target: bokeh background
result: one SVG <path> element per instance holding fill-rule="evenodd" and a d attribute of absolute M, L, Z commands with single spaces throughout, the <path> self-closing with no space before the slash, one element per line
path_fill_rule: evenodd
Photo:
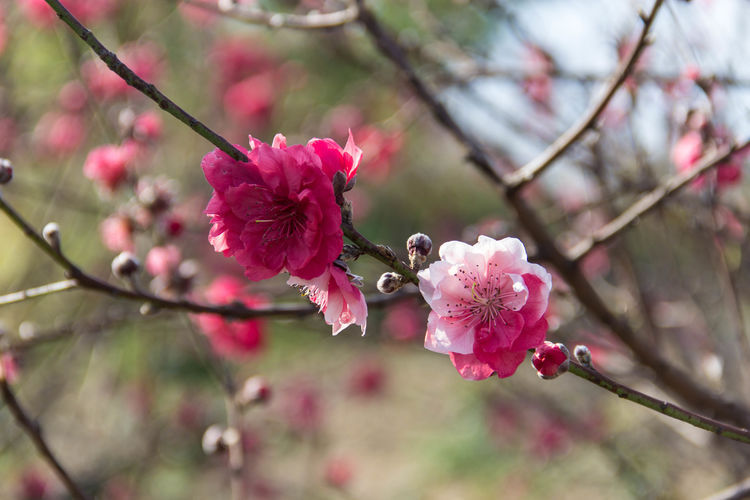
<path fill-rule="evenodd" d="M 203 451 L 206 428 L 227 425 L 227 399 L 222 385 L 227 373 L 238 383 L 261 374 L 271 388 L 272 398 L 245 411 L 240 420 L 249 498 L 473 499 L 478 498 L 701 498 L 742 478 L 750 455 L 743 449 L 614 397 L 571 376 L 541 382 L 527 361 L 512 378 L 462 381 L 446 357 L 422 349 L 427 309 L 415 296 L 370 310 L 366 337 L 353 327 L 334 338 L 320 316 L 266 320 L 255 324 L 263 340 L 217 355 L 195 317 L 163 310 L 143 315 L 139 305 L 84 291 L 71 291 L 1 307 L 3 366 L 22 402 L 41 424 L 53 450 L 85 489 L 107 499 L 229 498 L 227 453 Z M 131 67 L 194 115 L 236 144 L 247 145 L 248 133 L 268 143 L 278 131 L 293 145 L 326 136 L 344 145 L 349 129 L 364 153 L 355 188 L 348 193 L 358 230 L 406 258 L 405 240 L 415 232 L 429 233 L 436 247 L 447 240 L 475 241 L 478 234 L 521 237 L 532 256 L 536 251 L 494 188 L 465 161 L 465 152 L 439 126 L 357 24 L 322 30 L 297 31 L 247 24 L 172 0 L 71 0 L 64 3 Z M 15 177 L 1 194 L 36 227 L 59 222 L 64 252 L 88 272 L 116 283 L 109 266 L 119 251 L 130 248 L 143 262 L 154 247 L 171 249 L 168 277 L 142 271 L 139 285 L 166 294 L 186 293 L 200 301 L 217 276 L 243 277 L 239 264 L 214 252 L 207 240 L 209 223 L 203 212 L 211 193 L 199 166 L 211 145 L 142 96 L 122 85 L 40 0 L 0 1 L 0 155 L 12 160 Z M 367 3 L 408 50 L 412 63 L 462 125 L 484 143 L 508 171 L 529 161 L 579 117 L 635 41 L 651 2 L 623 0 L 393 0 Z M 572 246 L 687 163 L 683 158 L 748 135 L 750 6 L 742 0 L 666 1 L 636 69 L 589 133 L 525 194 L 563 246 Z M 596 250 L 583 262 L 586 274 L 614 310 L 625 315 L 674 362 L 717 391 L 742 401 L 750 397 L 747 381 L 747 188 L 740 160 L 726 178 L 708 177 L 678 194 L 609 247 Z M 556 276 L 548 317 L 554 342 L 589 344 L 599 369 L 649 394 L 672 397 L 571 295 Z M 0 409 L 0 499 L 65 498 L 65 491 L 5 410 Z M 0 217 L 0 292 L 10 292 L 65 278 L 61 271 L 4 218 Z M 114 185 L 82 174 L 89 152 L 104 145 L 136 148 L 125 177 Z M 306 299 L 279 277 L 259 283 L 242 282 L 245 292 L 270 303 L 304 303 Z M 343 1 L 239 1 L 241 7 L 299 14 L 343 9 Z M 369 296 L 385 267 L 364 256 L 351 265 Z M 679 153 L 690 141 L 699 132 L 698 152 Z M 191 278 L 182 289 L 169 280 L 181 272 Z"/>

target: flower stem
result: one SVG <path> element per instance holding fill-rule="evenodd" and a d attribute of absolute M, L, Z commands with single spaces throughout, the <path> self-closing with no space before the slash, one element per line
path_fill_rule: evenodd
<path fill-rule="evenodd" d="M 419 285 L 419 280 L 416 274 L 404 263 L 395 256 L 392 251 L 381 245 L 378 245 L 370 241 L 356 230 L 351 223 L 343 222 L 341 226 L 346 237 L 359 247 L 362 251 L 390 267 L 392 269 L 406 278 L 406 280 L 416 285 Z"/>
<path fill-rule="evenodd" d="M 724 423 L 693 413 L 668 402 L 652 397 L 612 380 L 591 367 L 576 363 L 571 360 L 569 368 L 569 372 L 602 388 L 618 396 L 677 420 L 687 423 L 699 428 L 736 441 L 750 444 L 750 430 Z"/>

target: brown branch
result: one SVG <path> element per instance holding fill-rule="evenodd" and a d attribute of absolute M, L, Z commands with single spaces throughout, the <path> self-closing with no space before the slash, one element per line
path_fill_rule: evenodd
<path fill-rule="evenodd" d="M 590 366 L 581 365 L 571 360 L 569 370 L 573 374 L 598 386 L 622 398 L 653 410 L 665 415 L 726 438 L 750 444 L 750 431 L 711 419 L 691 412 L 671 403 L 652 397 L 617 382 L 602 374 Z"/>
<path fill-rule="evenodd" d="M 141 290 L 132 290 L 113 285 L 85 272 L 63 254 L 51 246 L 0 194 L 0 208 L 24 234 L 62 268 L 71 279 L 67 281 L 75 282 L 79 288 L 88 290 L 127 300 L 149 303 L 161 309 L 189 311 L 195 313 L 208 313 L 240 319 L 250 319 L 259 317 L 302 316 L 314 314 L 318 310 L 311 304 L 279 304 L 251 309 L 238 302 L 228 305 L 213 305 L 197 303 L 183 298 L 175 299 L 164 298 Z M 416 294 L 411 292 L 404 292 L 393 296 L 378 296 L 368 297 L 368 305 L 380 306 Z"/>
<path fill-rule="evenodd" d="M 580 270 L 577 262 L 569 260 L 558 248 L 543 222 L 516 189 L 510 190 L 499 175 L 482 147 L 462 130 L 418 76 L 405 56 L 405 52 L 393 36 L 388 33 L 365 7 L 362 0 L 357 0 L 360 8 L 359 20 L 382 53 L 403 72 L 416 94 L 430 110 L 440 124 L 469 149 L 469 160 L 497 186 L 515 211 L 521 226 L 529 233 L 539 249 L 539 257 L 548 260 L 568 283 L 578 299 L 593 316 L 615 333 L 641 363 L 652 369 L 656 377 L 665 385 L 691 405 L 714 413 L 722 418 L 747 425 L 750 421 L 750 416 L 747 409 L 736 403 L 724 399 L 692 380 L 687 373 L 671 365 L 654 346 L 640 339 L 629 323 L 612 312 Z"/>
<path fill-rule="evenodd" d="M 182 0 L 183 4 L 189 5 L 237 20 L 245 23 L 263 25 L 272 28 L 282 28 L 304 30 L 327 29 L 340 27 L 356 20 L 358 13 L 358 7 L 353 4 L 344 9 L 338 11 L 321 13 L 317 12 L 312 12 L 302 15 L 271 12 L 238 4 L 223 6 L 218 5 L 217 2 L 209 3 L 198 0 Z"/>
<path fill-rule="evenodd" d="M 4 377 L 0 376 L 0 392 L 3 400 L 17 423 L 30 438 L 44 460 L 48 463 L 55 473 L 65 486 L 71 497 L 77 500 L 84 500 L 87 498 L 55 456 L 47 444 L 42 435 L 42 431 L 38 423 L 31 418 L 17 400 L 13 392 Z"/>
<path fill-rule="evenodd" d="M 225 139 L 188 113 L 162 93 L 157 87 L 141 78 L 119 59 L 116 54 L 110 51 L 57 0 L 45 0 L 48 5 L 57 13 L 58 17 L 70 27 L 98 56 L 110 69 L 123 79 L 126 83 L 157 103 L 159 107 L 184 123 L 197 133 L 233 158 L 238 161 L 247 161 L 247 157 L 239 150 Z"/>
<path fill-rule="evenodd" d="M 505 184 L 512 190 L 519 189 L 539 175 L 571 146 L 579 140 L 585 132 L 591 128 L 617 91 L 632 71 L 639 56 L 647 44 L 647 36 L 663 0 L 656 0 L 648 17 L 643 18 L 644 24 L 635 46 L 628 57 L 622 61 L 612 76 L 609 83 L 603 90 L 599 97 L 593 101 L 584 115 L 546 149 L 523 167 L 505 176 Z"/>
<path fill-rule="evenodd" d="M 750 146 L 750 139 L 735 147 L 725 147 L 706 158 L 698 165 L 690 171 L 674 175 L 652 191 L 640 198 L 618 216 L 595 232 L 589 237 L 578 243 L 569 253 L 569 259 L 577 263 L 597 246 L 609 242 L 640 218 L 664 202 L 694 179 L 702 174 L 726 161 L 735 153 Z"/>

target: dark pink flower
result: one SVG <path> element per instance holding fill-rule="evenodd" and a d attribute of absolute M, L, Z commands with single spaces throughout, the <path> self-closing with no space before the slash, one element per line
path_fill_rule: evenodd
<path fill-rule="evenodd" d="M 547 323 L 543 316 L 547 307 L 551 284 L 551 276 L 543 267 L 528 262 L 523 244 L 515 238 L 505 238 L 499 241 L 480 235 L 474 246 L 456 241 L 444 243 L 439 252 L 441 260 L 430 265 L 428 269 L 419 272 L 420 291 L 432 310 L 429 316 L 425 344 L 426 349 L 450 355 L 452 362 L 463 378 L 474 380 L 486 379 L 496 372 L 500 378 L 512 375 L 525 356 L 526 350 L 539 346 L 543 342 L 547 329 Z"/>
<path fill-rule="evenodd" d="M 382 394 L 385 386 L 386 378 L 386 372 L 382 364 L 378 360 L 372 359 L 364 359 L 356 361 L 349 375 L 349 391 L 354 395 L 366 397 L 376 396 Z"/>
<path fill-rule="evenodd" d="M 340 210 L 335 200 L 331 181 L 324 173 L 321 161 L 312 148 L 299 145 L 285 147 L 285 140 L 280 135 L 275 139 L 273 147 L 251 138 L 252 151 L 248 152 L 248 162 L 239 162 L 217 149 L 205 156 L 202 162 L 203 172 L 215 191 L 206 209 L 213 225 L 208 237 L 215 250 L 227 256 L 234 256 L 245 269 L 245 276 L 254 281 L 269 278 L 284 270 L 297 277 L 307 280 L 320 276 L 331 262 L 337 258 L 343 247 Z"/>
<path fill-rule="evenodd" d="M 678 172 L 689 172 L 698 165 L 703 155 L 705 146 L 703 138 L 700 132 L 696 130 L 691 130 L 681 137 L 674 145 L 672 151 L 672 160 Z M 742 163 L 748 153 L 740 151 L 731 156 L 728 161 L 717 166 L 710 172 L 697 177 L 690 185 L 695 189 L 700 189 L 705 185 L 707 178 L 713 179 L 718 189 L 729 187 L 738 183 L 742 176 Z M 720 135 L 717 140 L 725 140 Z"/>
<path fill-rule="evenodd" d="M 357 286 L 351 282 L 346 272 L 335 264 L 329 264 L 321 275 L 309 280 L 302 279 L 298 277 L 292 277 L 286 282 L 291 285 L 301 287 L 312 303 L 319 305 L 319 311 L 323 312 L 326 323 L 332 326 L 334 336 L 351 324 L 359 325 L 364 336 L 366 329 L 367 305 L 363 295 Z"/>
<path fill-rule="evenodd" d="M 699 131 L 690 131 L 680 138 L 673 147 L 671 153 L 672 159 L 678 172 L 683 172 L 691 170 L 698 162 L 702 156 L 703 146 L 703 140 Z"/>
<path fill-rule="evenodd" d="M 106 191 L 112 192 L 118 188 L 127 178 L 132 167 L 132 162 L 134 158 L 134 150 L 128 147 L 111 145 L 105 145 L 96 148 L 90 151 L 84 163 L 83 172 L 85 176 L 95 182 Z"/>
<path fill-rule="evenodd" d="M 323 410 L 320 392 L 305 381 L 300 381 L 293 386 L 281 391 L 281 409 L 283 416 L 291 430 L 298 433 L 312 433 L 320 429 L 323 419 Z"/>
<path fill-rule="evenodd" d="M 51 489 L 47 479 L 43 474 L 35 469 L 29 468 L 24 471 L 20 478 L 18 496 L 19 500 L 42 500 L 49 497 L 47 496 Z"/>
<path fill-rule="evenodd" d="M 148 253 L 145 260 L 145 268 L 152 276 L 168 276 L 178 267 L 182 259 L 181 252 L 179 248 L 173 245 L 167 245 L 165 246 L 159 246 L 151 248 Z"/>
<path fill-rule="evenodd" d="M 355 143 L 350 129 L 347 142 L 343 150 L 336 142 L 329 138 L 323 139 L 313 138 L 308 142 L 308 146 L 312 148 L 321 161 L 323 171 L 324 171 L 331 181 L 337 171 L 341 171 L 346 174 L 348 184 L 356 175 L 357 171 L 362 155 L 362 150 Z"/>
<path fill-rule="evenodd" d="M 563 344 L 556 344 L 546 340 L 544 343 L 537 347 L 532 358 L 532 364 L 537 371 L 540 377 L 545 379 L 552 378 L 567 370 L 569 363 L 569 353 Z"/>
<path fill-rule="evenodd" d="M 259 319 L 230 321 L 219 315 L 211 314 L 200 314 L 192 317 L 193 320 L 209 339 L 214 350 L 221 355 L 234 358 L 243 358 L 256 353 L 262 349 L 264 344 L 265 321 Z M 238 301 L 251 308 L 266 305 L 266 301 L 261 297 L 244 292 L 242 281 L 232 276 L 221 276 L 214 280 L 205 293 L 206 297 L 211 303 L 223 305 Z"/>

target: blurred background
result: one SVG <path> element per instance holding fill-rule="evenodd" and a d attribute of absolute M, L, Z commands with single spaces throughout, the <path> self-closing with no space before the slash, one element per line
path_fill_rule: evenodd
<path fill-rule="evenodd" d="M 428 308 L 414 296 L 370 310 L 366 337 L 353 327 L 334 338 L 320 316 L 235 322 L 166 311 L 144 311 L 140 305 L 85 291 L 69 291 L 1 307 L 3 372 L 29 413 L 39 419 L 46 439 L 78 483 L 101 499 L 229 498 L 228 459 L 220 438 L 233 411 L 226 394 L 227 379 L 240 388 L 248 377 L 262 376 L 271 393 L 238 416 L 247 498 L 467 499 L 482 498 L 702 498 L 745 477 L 749 450 L 618 399 L 572 376 L 541 382 L 527 360 L 512 378 L 462 381 L 446 357 L 422 349 Z M 291 30 L 244 23 L 216 13 L 212 1 L 70 0 L 62 2 L 134 71 L 232 142 L 247 147 L 249 134 L 268 143 L 280 132 L 294 145 L 327 136 L 344 145 L 349 129 L 364 153 L 355 188 L 348 193 L 358 231 L 406 257 L 405 240 L 415 232 L 429 233 L 436 248 L 446 240 L 476 241 L 477 235 L 520 237 L 532 256 L 536 250 L 496 191 L 465 159 L 466 152 L 440 127 L 357 23 L 321 30 Z M 113 257 L 127 249 L 145 262 L 138 284 L 164 296 L 254 304 L 307 302 L 283 277 L 250 284 L 235 261 L 214 252 L 206 239 L 210 224 L 203 211 L 212 193 L 199 166 L 211 145 L 111 74 L 41 0 L 0 1 L 0 155 L 13 161 L 14 179 L 1 193 L 36 229 L 57 221 L 65 254 L 91 274 L 118 283 L 109 270 Z M 463 126 L 493 152 L 507 172 L 532 159 L 580 117 L 636 41 L 652 2 L 621 0 L 393 0 L 367 3 L 407 50 L 412 64 Z M 643 56 L 590 132 L 524 193 L 563 248 L 570 248 L 673 174 L 693 168 L 704 154 L 750 134 L 749 3 L 741 0 L 670 0 L 660 9 Z M 596 248 L 583 262 L 584 271 L 611 309 L 628 317 L 641 336 L 715 392 L 748 402 L 748 201 L 743 158 L 738 155 L 687 187 L 609 246 Z M 589 345 L 600 370 L 651 395 L 674 399 L 632 355 L 578 303 L 556 274 L 548 316 L 551 341 Z M 66 492 L 6 410 L 0 409 L 0 499 L 66 499 Z M 63 272 L 2 216 L 0 294 L 64 279 Z M 300 15 L 346 9 L 344 0 L 242 0 L 229 7 Z M 364 256 L 350 266 L 371 296 L 384 266 Z M 241 290 L 225 301 L 216 280 L 235 278 Z"/>

